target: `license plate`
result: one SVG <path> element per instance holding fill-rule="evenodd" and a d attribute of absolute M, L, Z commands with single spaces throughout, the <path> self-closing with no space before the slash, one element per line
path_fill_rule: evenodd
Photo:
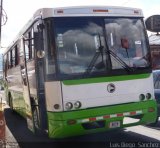
<path fill-rule="evenodd" d="M 110 122 L 109 127 L 111 128 L 115 128 L 120 127 L 120 121 L 113 121 L 115 122 Z"/>

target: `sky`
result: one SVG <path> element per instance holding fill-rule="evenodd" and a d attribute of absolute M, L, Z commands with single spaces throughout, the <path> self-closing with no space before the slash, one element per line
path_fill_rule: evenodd
<path fill-rule="evenodd" d="M 1 43 L 2 49 L 8 46 L 14 39 L 19 32 L 27 22 L 32 16 L 35 11 L 40 8 L 49 7 L 49 8 L 56 7 L 75 6 L 123 6 L 127 7 L 140 8 L 143 10 L 144 18 L 145 19 L 151 15 L 160 14 L 160 0 L 3 0 L 3 7 L 5 11 L 7 14 L 7 22 L 2 28 Z"/>

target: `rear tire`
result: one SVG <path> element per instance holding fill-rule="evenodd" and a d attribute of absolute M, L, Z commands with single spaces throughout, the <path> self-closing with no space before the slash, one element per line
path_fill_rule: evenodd
<path fill-rule="evenodd" d="M 38 107 L 36 106 L 32 106 L 32 110 L 33 122 L 36 135 L 37 134 L 40 132 L 40 121 Z"/>

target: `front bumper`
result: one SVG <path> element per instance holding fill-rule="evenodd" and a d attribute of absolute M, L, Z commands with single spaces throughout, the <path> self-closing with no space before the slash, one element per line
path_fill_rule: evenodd
<path fill-rule="evenodd" d="M 121 128 L 138 125 L 148 124 L 156 121 L 157 113 L 157 105 L 155 100 L 147 100 L 149 101 L 145 101 L 136 103 L 132 103 L 117 105 L 104 107 L 100 107 L 89 109 L 66 112 L 47 112 L 48 118 L 48 129 L 49 137 L 52 138 L 63 138 L 73 136 L 88 134 L 93 133 L 101 132 L 117 128 Z M 126 118 L 131 118 L 135 121 L 136 120 L 138 121 L 136 122 L 125 123 Z"/>

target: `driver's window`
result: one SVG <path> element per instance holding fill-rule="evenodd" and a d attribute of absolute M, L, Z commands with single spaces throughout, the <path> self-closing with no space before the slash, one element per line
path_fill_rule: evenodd
<path fill-rule="evenodd" d="M 108 45 L 109 49 L 113 51 L 118 57 L 130 67 L 144 67 L 148 65 L 148 64 L 145 58 L 144 58 L 147 54 L 147 49 L 145 41 L 145 36 L 143 27 L 142 22 L 140 19 L 119 18 L 115 19 L 111 19 L 107 18 L 109 19 L 105 19 L 105 25 L 107 40 Z M 116 58 L 111 57 L 112 69 L 121 69 L 123 68 L 122 64 L 118 63 L 115 59 Z"/>

